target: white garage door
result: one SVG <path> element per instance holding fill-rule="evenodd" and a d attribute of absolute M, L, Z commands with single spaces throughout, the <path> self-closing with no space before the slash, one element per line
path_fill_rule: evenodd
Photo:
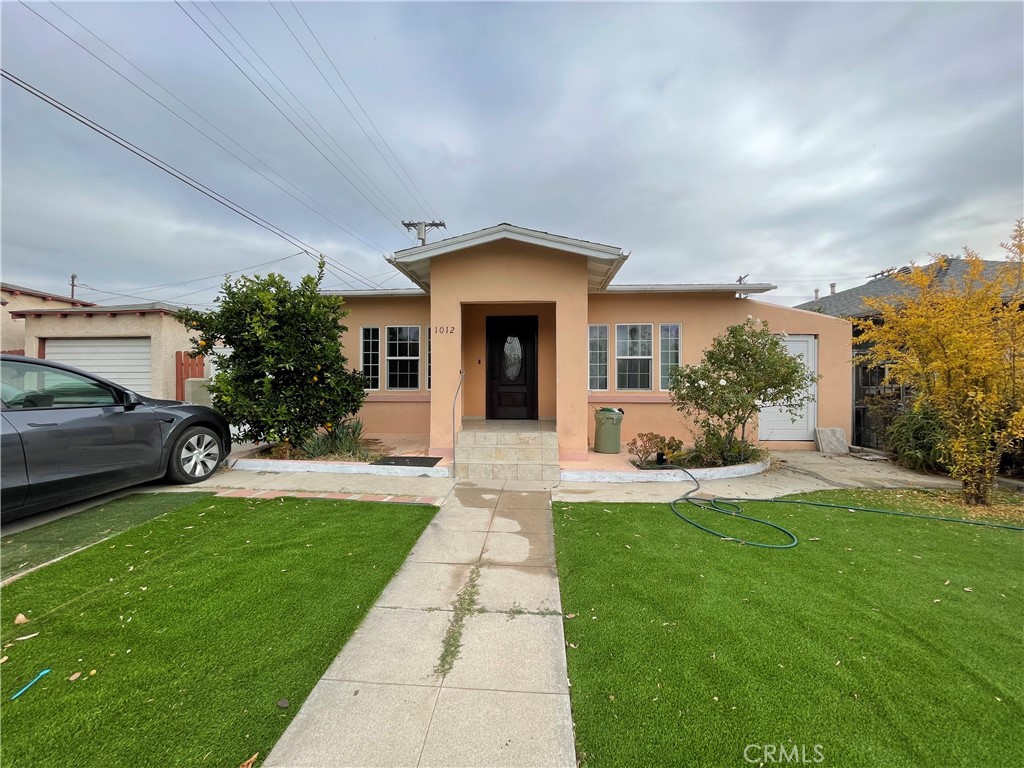
<path fill-rule="evenodd" d="M 46 339 L 44 349 L 46 359 L 68 364 L 103 377 L 143 395 L 151 395 L 152 381 L 151 352 L 151 341 L 149 337 L 137 338 Z"/>
<path fill-rule="evenodd" d="M 815 440 L 817 384 L 811 385 L 811 395 L 815 399 L 805 405 L 803 410 L 794 421 L 790 414 L 777 407 L 766 408 L 761 411 L 758 422 L 758 431 L 760 440 L 798 441 Z M 781 339 L 787 350 L 791 355 L 801 358 L 813 375 L 817 373 L 816 339 L 814 336 L 790 335 Z"/>

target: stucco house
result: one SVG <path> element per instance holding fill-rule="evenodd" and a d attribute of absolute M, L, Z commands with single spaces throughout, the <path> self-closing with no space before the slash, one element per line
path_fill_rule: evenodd
<path fill-rule="evenodd" d="M 15 315 L 29 309 L 58 309 L 74 307 L 91 307 L 92 303 L 69 297 L 49 293 L 5 282 L 0 284 L 0 305 L 2 309 L 0 316 L 0 351 L 11 354 L 24 354 L 26 350 L 25 337 L 25 323 L 22 315 Z"/>
<path fill-rule="evenodd" d="M 851 425 L 850 322 L 825 315 L 761 302 L 750 297 L 774 289 L 770 284 L 617 285 L 612 280 L 628 257 L 620 248 L 506 224 L 397 251 L 386 259 L 416 286 L 398 290 L 340 291 L 349 312 L 342 340 L 353 367 L 359 367 L 372 383 L 360 416 L 368 432 L 429 434 L 430 455 L 451 458 L 456 443 L 502 445 L 500 436 L 481 437 L 487 424 L 502 427 L 512 421 L 550 433 L 551 445 L 542 452 L 547 461 L 586 461 L 595 430 L 594 409 L 605 406 L 623 407 L 622 441 L 644 432 L 690 437 L 667 392 L 669 370 L 673 365 L 698 363 L 706 346 L 729 325 L 745 321 L 748 315 L 766 321 L 821 376 L 814 401 L 795 424 L 785 415 L 768 410 L 761 414 L 757 437 L 768 447 L 814 449 L 814 427 L 836 427 L 849 434 Z M 542 473 L 520 479 L 541 479 Z"/>
<path fill-rule="evenodd" d="M 144 395 L 167 399 L 179 399 L 182 395 L 182 365 L 191 368 L 195 365 L 178 353 L 191 348 L 188 331 L 172 316 L 178 307 L 158 302 L 141 304 L 101 306 L 94 305 L 28 308 L 12 312 L 12 317 L 24 323 L 24 348 L 30 356 L 49 359 L 75 366 L 107 378 Z"/>

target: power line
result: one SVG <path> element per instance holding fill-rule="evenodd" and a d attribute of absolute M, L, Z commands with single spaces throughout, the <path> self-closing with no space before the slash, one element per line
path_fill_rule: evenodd
<path fill-rule="evenodd" d="M 395 177 L 410 196 L 416 206 L 421 206 L 420 202 L 416 198 L 409 186 L 400 176 L 346 103 L 295 33 L 291 26 L 272 2 L 268 0 L 268 4 L 275 13 L 331 91 L 384 162 Z M 326 52 L 305 20 L 292 2 L 292 6 L 326 57 Z M 335 72 L 341 77 L 336 67 Z"/>
<path fill-rule="evenodd" d="M 319 40 L 293 0 L 289 0 L 292 7 L 301 20 L 347 90 L 389 152 L 417 193 L 430 216 L 435 219 L 439 218 L 430 206 L 428 202 L 404 166 L 361 103 L 356 95 L 345 79 L 329 54 Z M 348 111 L 358 125 L 385 162 L 415 201 L 415 197 L 395 171 L 391 164 L 372 140 L 352 113 Z M 273 8 L 273 3 L 269 0 L 268 1 Z M 343 105 L 348 110 L 347 105 Z"/>
<path fill-rule="evenodd" d="M 220 194 L 167 163 L 85 116 L 4 69 L 0 68 L 0 76 L 108 139 L 154 166 L 205 195 L 219 204 L 240 215 L 312 256 L 317 249 Z M 380 287 L 365 279 L 353 272 L 361 281 L 372 287 Z"/>
<path fill-rule="evenodd" d="M 194 283 L 203 282 L 214 279 L 224 278 L 230 275 L 244 272 L 276 264 L 306 253 L 306 251 L 299 251 L 289 255 L 259 264 L 242 267 L 217 274 L 189 280 L 143 287 L 134 289 L 139 293 L 144 293 L 161 289 L 182 287 Z"/>
<path fill-rule="evenodd" d="M 309 137 L 267 94 L 238 64 L 230 55 L 185 8 L 179 0 L 175 0 L 175 4 L 233 65 L 316 151 L 383 217 L 401 231 L 397 224 L 374 203 Z M 200 8 L 192 3 L 207 20 L 227 41 L 255 72 L 260 75 L 248 59 L 219 29 Z M 270 88 L 284 101 L 283 96 L 264 78 Z"/>
<path fill-rule="evenodd" d="M 361 235 L 338 217 L 334 220 L 313 208 L 229 149 L 172 108 L 91 51 L 74 38 L 26 4 L 23 0 L 19 0 L 20 4 L 69 40 L 138 90 L 211 142 L 311 211 L 346 233 L 367 245 L 380 250 L 385 250 L 382 246 Z M 113 52 L 209 125 L 276 175 L 275 171 L 229 136 L 219 129 L 140 69 L 62 8 L 54 4 L 60 11 Z M 331 215 L 331 212 L 294 184 L 288 182 Z"/>
<path fill-rule="evenodd" d="M 395 202 L 374 182 L 353 157 L 349 155 L 333 135 L 275 71 L 238 28 L 215 2 L 210 4 L 259 60 L 267 70 L 319 127 L 321 131 L 317 136 L 345 166 L 357 176 L 393 214 L 396 220 L 402 217 Z M 328 141 L 334 145 L 348 161 L 342 159 L 330 148 Z M 302 119 L 310 131 L 317 132 L 297 113 L 299 112 L 289 105 L 293 112 Z M 283 96 L 274 89 L 278 96 L 287 103 Z M 255 66 L 246 59 L 247 63 L 256 71 Z M 232 44 L 243 58 L 243 54 Z M 204 12 L 203 16 L 210 20 Z M 269 84 L 266 78 L 260 75 Z"/>

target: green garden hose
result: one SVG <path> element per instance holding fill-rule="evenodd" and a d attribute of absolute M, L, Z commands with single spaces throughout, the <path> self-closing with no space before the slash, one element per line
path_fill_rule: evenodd
<path fill-rule="evenodd" d="M 742 514 L 740 505 L 745 502 L 804 505 L 827 508 L 841 509 L 853 512 L 867 512 L 913 518 L 948 522 L 1019 531 L 1024 531 L 1024 527 L 985 521 L 916 514 L 883 509 L 879 509 L 794 499 L 732 498 L 696 499 L 691 496 L 700 490 L 700 481 L 684 468 L 682 470 L 696 486 L 669 504 L 673 512 L 679 518 L 702 531 L 718 537 L 724 541 L 729 541 L 756 547 L 775 549 L 787 549 L 797 546 L 799 540 L 793 532 L 773 522 Z M 700 509 L 713 511 L 767 526 L 780 532 L 788 538 L 790 542 L 783 544 L 771 544 L 741 539 L 724 534 L 702 525 L 683 514 L 678 506 L 684 502 Z"/>

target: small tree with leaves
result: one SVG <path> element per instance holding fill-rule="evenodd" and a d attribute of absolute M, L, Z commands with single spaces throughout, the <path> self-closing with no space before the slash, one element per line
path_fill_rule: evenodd
<path fill-rule="evenodd" d="M 228 277 L 223 284 L 216 309 L 204 312 L 189 308 L 177 312 L 176 318 L 195 333 L 191 355 L 214 355 L 217 360 L 217 373 L 210 385 L 213 404 L 238 431 L 238 439 L 259 442 L 282 442 L 298 448 L 321 429 L 328 431 L 361 408 L 365 395 L 365 378 L 359 373 L 347 369 L 340 339 L 346 314 L 341 297 L 321 295 L 320 288 L 324 273 L 324 262 L 321 258 L 316 276 L 307 275 L 294 287 L 283 275 Z M 218 345 L 231 351 L 218 354 Z"/>
<path fill-rule="evenodd" d="M 1016 222 L 1011 242 L 1001 244 L 1007 256 L 1006 264 L 994 276 L 975 251 L 964 248 L 965 269 L 961 279 L 943 281 L 938 278 L 950 257 L 934 254 L 932 263 L 895 276 L 911 289 L 909 296 L 865 300 L 865 304 L 877 312 L 876 319 L 858 322 L 862 343 L 870 345 L 866 359 L 876 366 L 888 365 L 888 380 L 915 389 L 915 408 L 931 408 L 941 419 L 945 434 L 940 443 L 943 463 L 949 467 L 951 476 L 961 481 L 967 504 L 986 504 L 1003 454 L 1024 437 L 1024 272 L 1024 219 Z"/>
<path fill-rule="evenodd" d="M 769 325 L 749 317 L 744 323 L 730 326 L 723 334 L 715 338 L 704 354 L 700 364 L 673 368 L 670 375 L 670 396 L 674 405 L 696 428 L 698 449 L 710 459 L 725 465 L 745 462 L 756 454 L 756 447 L 747 440 L 747 426 L 763 407 L 777 406 L 796 418 L 804 406 L 814 398 L 809 389 L 817 379 L 800 359 L 789 354 L 780 338 L 771 332 Z"/>

